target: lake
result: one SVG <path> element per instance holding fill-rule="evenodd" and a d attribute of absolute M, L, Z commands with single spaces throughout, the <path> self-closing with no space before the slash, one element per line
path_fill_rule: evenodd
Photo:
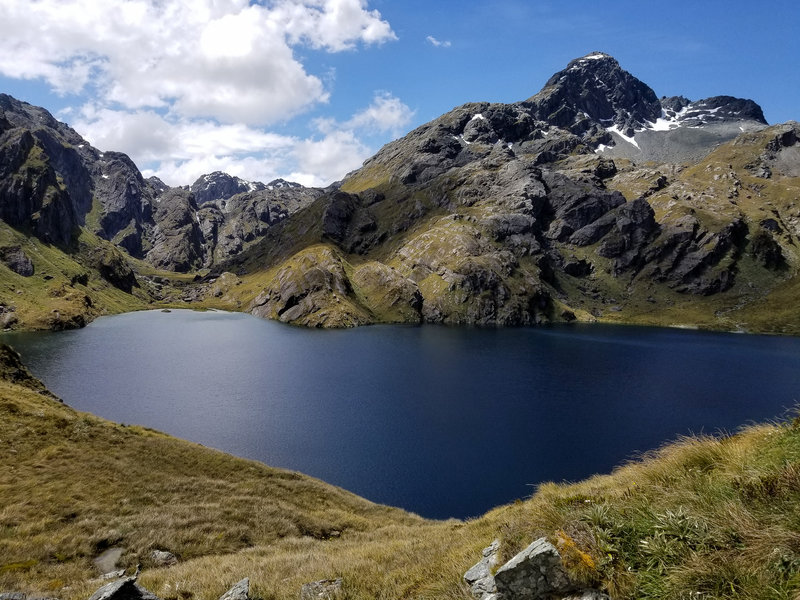
<path fill-rule="evenodd" d="M 746 423 L 782 417 L 800 398 L 800 338 L 758 336 L 591 324 L 519 329 L 377 326 L 346 330 L 305 330 L 259 319 L 245 314 L 180 310 L 139 312 L 99 319 L 80 331 L 3 334 L 35 374 L 70 406 L 122 423 L 143 425 L 245 457 L 314 476 L 378 502 L 399 506 L 431 518 L 476 516 L 497 505 L 529 496 L 542 481 L 575 480 L 606 471 L 641 452 L 685 434 L 731 431 Z"/>

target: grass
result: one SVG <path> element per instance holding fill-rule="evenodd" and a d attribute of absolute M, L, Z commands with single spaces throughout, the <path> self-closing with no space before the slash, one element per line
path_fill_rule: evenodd
<path fill-rule="evenodd" d="M 0 303 L 13 309 L 18 320 L 17 328 L 26 329 L 47 329 L 82 325 L 99 315 L 119 313 L 146 307 L 149 298 L 140 290 L 135 290 L 133 294 L 126 293 L 112 285 L 104 279 L 82 259 L 81 253 L 106 248 L 112 251 L 110 244 L 81 229 L 75 244 L 84 250 L 68 255 L 63 249 L 45 243 L 0 222 L 0 246 L 19 246 L 33 261 L 35 272 L 33 276 L 23 277 L 0 263 Z"/>
<path fill-rule="evenodd" d="M 314 479 L 234 457 L 146 429 L 115 424 L 68 408 L 7 368 L 0 391 L 0 589 L 58 596 L 64 600 L 87 598 L 98 586 L 91 560 L 110 545 L 124 547 L 123 566 L 143 565 L 140 583 L 166 600 L 214 600 L 241 577 L 250 576 L 256 598 L 296 598 L 303 582 L 342 576 L 346 599 L 435 598 L 467 600 L 470 596 L 460 576 L 480 558 L 480 549 L 499 538 L 504 561 L 542 535 L 558 546 L 573 577 L 620 599 L 791 599 L 800 593 L 800 421 L 750 426 L 734 435 L 683 438 L 605 475 L 572 484 L 543 483 L 529 499 L 499 507 L 472 521 L 428 521 L 402 511 L 376 505 Z M 148 559 L 152 549 L 171 550 L 181 558 L 177 566 L 156 569 Z"/>

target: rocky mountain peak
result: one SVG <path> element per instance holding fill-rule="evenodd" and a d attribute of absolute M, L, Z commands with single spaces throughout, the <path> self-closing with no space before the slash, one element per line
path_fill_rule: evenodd
<path fill-rule="evenodd" d="M 199 178 L 190 186 L 190 190 L 194 195 L 198 206 L 217 200 L 226 200 L 240 193 L 266 190 L 267 186 L 260 182 L 252 182 L 218 171 L 209 174 L 203 175 Z"/>
<path fill-rule="evenodd" d="M 273 180 L 266 184 L 266 189 L 272 190 L 281 189 L 299 189 L 303 187 L 301 184 L 294 182 L 290 182 L 280 178 L 277 179 Z"/>
<path fill-rule="evenodd" d="M 556 73 L 547 81 L 543 90 L 524 103 L 533 109 L 538 119 L 569 130 L 579 135 L 598 123 L 608 129 L 617 130 L 628 136 L 632 136 L 635 129 L 644 128 L 646 123 L 656 121 L 661 115 L 662 107 L 655 93 L 651 88 L 623 69 L 613 57 L 601 52 L 594 52 L 570 62 L 565 69 Z"/>

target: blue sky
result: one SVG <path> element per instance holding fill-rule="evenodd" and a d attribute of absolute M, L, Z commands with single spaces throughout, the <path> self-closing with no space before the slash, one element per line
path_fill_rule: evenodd
<path fill-rule="evenodd" d="M 218 169 L 261 182 L 280 177 L 322 186 L 342 177 L 387 142 L 461 104 L 472 101 L 514 102 L 531 96 L 571 59 L 599 50 L 613 55 L 625 68 L 662 95 L 684 95 L 694 100 L 720 94 L 751 98 L 761 105 L 770 124 L 800 118 L 800 45 L 796 31 L 800 18 L 800 2 L 777 0 L 759 5 L 741 1 L 668 2 L 499 0 L 494 2 L 435 0 L 113 0 L 0 0 L 0 91 L 49 109 L 101 149 L 128 152 L 147 175 L 156 174 L 172 185 L 191 183 L 200 174 Z"/>

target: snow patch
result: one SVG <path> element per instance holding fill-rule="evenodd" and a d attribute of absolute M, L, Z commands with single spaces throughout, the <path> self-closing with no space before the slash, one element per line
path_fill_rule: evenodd
<path fill-rule="evenodd" d="M 653 123 L 648 123 L 649 127 L 648 128 L 654 131 L 668 131 L 675 128 L 680 127 L 679 123 L 673 120 L 664 118 L 663 117 L 658 119 Z"/>
<path fill-rule="evenodd" d="M 105 174 L 102 174 L 101 176 L 102 178 L 107 180 L 108 178 L 109 180 L 109 176 Z"/>
<path fill-rule="evenodd" d="M 480 113 L 476 113 L 470 120 L 470 121 L 477 120 L 486 120 L 484 116 Z"/>
<path fill-rule="evenodd" d="M 597 60 L 602 59 L 606 57 L 606 55 L 602 53 L 592 53 L 582 58 L 581 60 Z"/>
<path fill-rule="evenodd" d="M 625 135 L 620 129 L 618 125 L 615 125 L 606 129 L 608 132 L 615 133 L 624 140 L 635 147 L 640 150 L 641 149 L 636 141 L 633 137 Z"/>
<path fill-rule="evenodd" d="M 595 150 L 595 153 L 601 153 L 605 151 L 605 150 L 609 148 L 610 147 L 604 144 L 600 144 Z"/>

